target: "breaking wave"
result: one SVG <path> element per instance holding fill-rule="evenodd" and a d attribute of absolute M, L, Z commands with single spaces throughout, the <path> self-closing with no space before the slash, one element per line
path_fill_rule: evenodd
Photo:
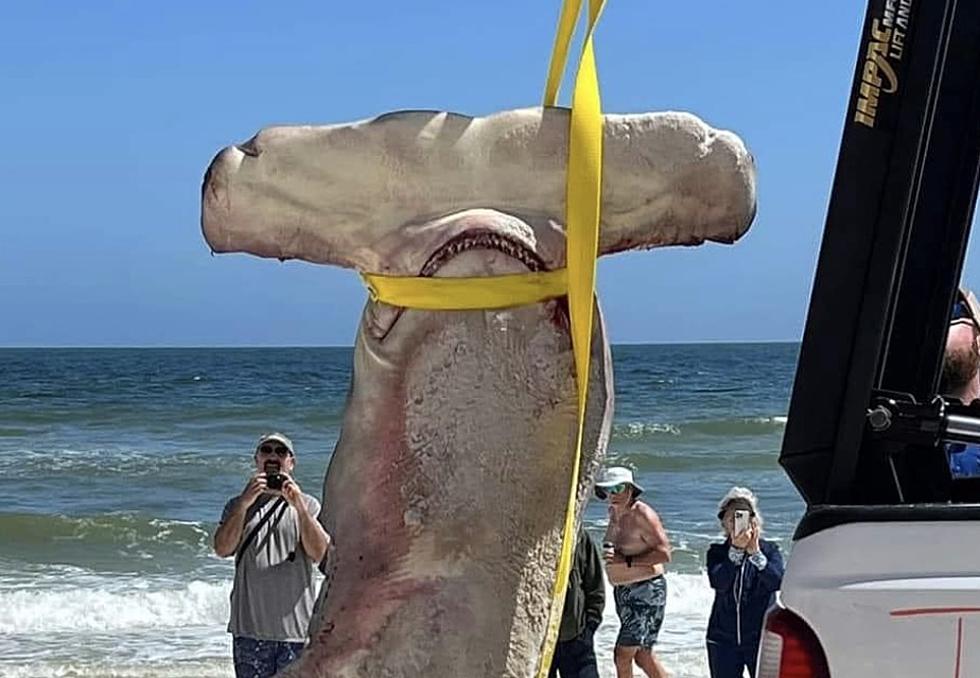
<path fill-rule="evenodd" d="M 676 437 L 691 437 L 696 436 L 726 438 L 763 435 L 780 433 L 785 429 L 787 416 L 761 416 L 710 420 L 695 420 L 677 423 L 637 422 L 619 422 L 614 424 L 612 433 L 613 439 L 636 440 L 655 439 L 667 436 Z"/>
<path fill-rule="evenodd" d="M 6 610 L 0 621 L 0 634 L 46 634 L 55 632 L 78 631 L 103 633 L 151 628 L 179 628 L 189 626 L 222 626 L 228 622 L 230 582 L 192 581 L 182 586 L 153 590 L 145 580 L 121 583 L 106 581 L 98 588 L 71 586 L 57 589 L 39 590 L 24 589 L 0 591 L 0 609 Z"/>

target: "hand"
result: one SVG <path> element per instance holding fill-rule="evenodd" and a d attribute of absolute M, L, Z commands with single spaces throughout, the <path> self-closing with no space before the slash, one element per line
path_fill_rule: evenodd
<path fill-rule="evenodd" d="M 298 510 L 305 507 L 303 503 L 303 495 L 300 487 L 296 481 L 286 474 L 282 474 L 284 478 L 281 494 L 291 506 Z"/>
<path fill-rule="evenodd" d="M 267 485 L 266 474 L 262 472 L 256 472 L 250 479 L 243 490 L 240 496 L 246 507 L 251 506 L 260 495 L 267 491 Z"/>
<path fill-rule="evenodd" d="M 748 542 L 745 548 L 746 552 L 750 555 L 760 552 L 760 546 L 759 542 L 760 538 L 760 530 L 757 524 L 753 524 L 751 528 L 748 531 Z"/>
<path fill-rule="evenodd" d="M 620 554 L 612 550 L 606 550 L 603 555 L 605 561 L 607 565 L 611 565 L 622 564 L 626 562 L 625 558 Z"/>
<path fill-rule="evenodd" d="M 738 534 L 731 537 L 731 544 L 737 548 L 745 550 L 748 546 L 751 540 L 752 528 L 750 528 Z"/>
<path fill-rule="evenodd" d="M 614 555 L 615 551 L 613 544 L 607 541 L 602 544 L 602 556 L 604 561 L 609 562 Z"/>

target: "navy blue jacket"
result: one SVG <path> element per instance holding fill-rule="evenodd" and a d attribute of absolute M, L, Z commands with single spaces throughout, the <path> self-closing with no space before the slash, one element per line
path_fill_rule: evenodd
<path fill-rule="evenodd" d="M 974 444 L 952 443 L 947 443 L 946 448 L 949 458 L 949 463 L 951 472 L 954 478 L 973 477 L 980 475 L 980 447 Z"/>
<path fill-rule="evenodd" d="M 710 616 L 707 631 L 707 640 L 720 643 L 745 646 L 755 646 L 759 642 L 764 614 L 774 600 L 775 593 L 780 587 L 784 569 L 781 553 L 777 545 L 760 538 L 760 549 L 768 561 L 764 570 L 759 570 L 745 554 L 740 565 L 736 565 L 729 557 L 730 541 L 710 545 L 707 555 L 707 566 L 710 585 L 715 591 L 715 597 Z"/>

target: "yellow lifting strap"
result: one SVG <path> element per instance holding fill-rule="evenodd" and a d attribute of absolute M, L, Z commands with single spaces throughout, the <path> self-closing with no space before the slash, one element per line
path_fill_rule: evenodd
<path fill-rule="evenodd" d="M 466 277 L 428 278 L 364 274 L 362 278 L 372 300 L 406 308 L 425 310 L 487 310 L 507 308 L 539 302 L 567 295 L 567 271 L 563 268 L 558 270 L 483 277 Z"/>
<path fill-rule="evenodd" d="M 577 442 L 573 459 L 563 531 L 563 538 L 546 635 L 537 673 L 538 678 L 546 678 L 557 640 L 575 540 L 574 517 L 588 389 L 601 202 L 603 121 L 593 44 L 593 34 L 605 0 L 589 0 L 587 29 L 574 86 L 570 118 L 569 149 L 566 182 L 566 260 L 568 283 L 568 298 L 578 391 Z M 571 38 L 581 5 L 581 0 L 564 0 L 545 91 L 544 106 L 555 105 Z"/>
<path fill-rule="evenodd" d="M 557 639 L 576 535 L 573 529 L 589 375 L 601 198 L 603 121 L 593 45 L 593 32 L 604 5 L 604 0 L 589 0 L 587 28 L 572 97 L 566 182 L 566 269 L 545 272 L 472 278 L 429 278 L 367 274 L 362 276 L 373 300 L 401 307 L 429 310 L 462 310 L 495 309 L 529 304 L 567 295 L 570 316 L 578 399 L 577 438 L 564 519 L 562 543 L 545 638 L 536 674 L 538 678 L 547 676 Z M 564 0 L 550 63 L 543 105 L 555 106 L 571 40 L 583 0 Z"/>

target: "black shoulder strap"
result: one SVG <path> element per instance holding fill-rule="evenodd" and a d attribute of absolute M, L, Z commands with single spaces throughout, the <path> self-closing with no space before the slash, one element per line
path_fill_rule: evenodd
<path fill-rule="evenodd" d="M 284 497 L 279 497 L 270 509 L 254 527 L 248 534 L 242 542 L 236 555 L 235 566 L 237 567 L 245 551 L 257 535 L 259 531 L 268 521 L 285 503 Z"/>

